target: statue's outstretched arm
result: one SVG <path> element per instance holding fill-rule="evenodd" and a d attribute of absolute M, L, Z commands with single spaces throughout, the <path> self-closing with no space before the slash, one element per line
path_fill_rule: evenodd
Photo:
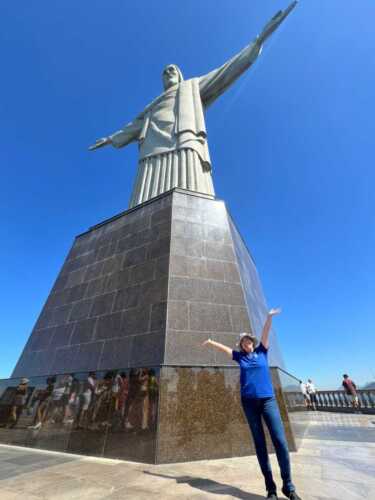
<path fill-rule="evenodd" d="M 298 1 L 294 1 L 288 8 L 283 11 L 279 11 L 267 24 L 259 36 L 241 51 L 219 68 L 214 70 L 207 74 L 200 77 L 199 82 L 201 98 L 205 108 L 209 105 L 235 82 L 255 61 L 261 52 L 263 44 L 286 18 L 296 5 Z"/>
<path fill-rule="evenodd" d="M 103 138 L 99 139 L 92 145 L 89 148 L 90 151 L 95 150 L 108 145 L 112 145 L 117 148 L 123 147 L 136 140 L 141 132 L 143 124 L 143 120 L 141 117 L 137 117 L 134 121 L 127 124 L 121 129 L 113 134 Z"/>

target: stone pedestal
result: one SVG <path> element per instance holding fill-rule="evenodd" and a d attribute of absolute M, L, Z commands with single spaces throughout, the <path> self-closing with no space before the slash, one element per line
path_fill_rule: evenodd
<path fill-rule="evenodd" d="M 239 332 L 246 331 L 260 335 L 267 309 L 254 262 L 228 212 L 224 202 L 184 190 L 176 189 L 98 225 L 77 237 L 13 373 L 12 383 L 2 384 L 4 393 L 19 383 L 18 377 L 29 377 L 29 398 L 24 405 L 37 421 L 36 408 L 41 402 L 34 396 L 48 385 L 47 377 L 59 375 L 53 382 L 55 388 L 64 386 L 67 400 L 52 407 L 55 413 L 60 412 L 67 428 L 57 431 L 46 422 L 36 437 L 27 430 L 17 438 L 40 448 L 40 434 L 50 432 L 50 439 L 45 436 L 45 447 L 52 449 L 59 433 L 59 447 L 70 451 L 163 463 L 172 461 L 242 455 L 252 452 L 248 433 L 239 404 L 238 370 L 232 361 L 219 352 L 200 346 L 209 337 L 234 347 Z M 83 398 L 89 372 L 95 372 L 97 389 L 87 413 L 82 418 Z M 271 366 L 282 368 L 283 364 L 276 337 L 272 331 L 269 358 Z M 72 384 L 70 378 L 78 382 L 76 400 L 72 400 Z M 14 428 L 21 426 L 22 415 Z M 115 374 L 122 373 L 122 383 Z M 295 446 L 289 432 L 290 445 Z"/>
<path fill-rule="evenodd" d="M 95 226 L 85 233 L 77 237 L 48 298 L 12 376 L 31 376 L 145 366 L 177 365 L 230 366 L 234 364 L 223 355 L 213 350 L 201 348 L 201 342 L 209 337 L 233 346 L 240 331 L 250 331 L 259 335 L 267 310 L 255 265 L 223 202 L 180 190 L 175 190 Z M 284 367 L 274 334 L 271 335 L 270 365 Z"/>

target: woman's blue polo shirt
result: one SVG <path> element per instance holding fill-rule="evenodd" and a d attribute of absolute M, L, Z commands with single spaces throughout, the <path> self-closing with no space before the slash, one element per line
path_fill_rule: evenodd
<path fill-rule="evenodd" d="M 232 359 L 240 365 L 240 374 L 241 396 L 248 398 L 265 398 L 274 396 L 274 393 L 269 369 L 267 356 L 268 350 L 260 343 L 254 350 L 253 352 L 248 354 L 242 351 L 232 351 Z"/>

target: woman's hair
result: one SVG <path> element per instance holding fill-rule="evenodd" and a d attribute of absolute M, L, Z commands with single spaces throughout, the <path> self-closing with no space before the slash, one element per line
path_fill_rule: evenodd
<path fill-rule="evenodd" d="M 240 350 L 243 351 L 242 344 L 243 340 L 247 338 L 249 338 L 253 344 L 254 349 L 256 347 L 258 343 L 258 340 L 254 335 L 250 334 L 249 334 L 245 336 L 244 335 L 239 344 L 239 346 Z"/>

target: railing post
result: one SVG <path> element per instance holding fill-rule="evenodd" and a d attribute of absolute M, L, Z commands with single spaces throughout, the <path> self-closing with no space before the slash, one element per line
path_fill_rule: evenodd
<path fill-rule="evenodd" d="M 322 402 L 321 392 L 320 391 L 316 393 L 317 397 L 317 400 L 319 408 L 320 406 L 324 406 Z"/>
<path fill-rule="evenodd" d="M 369 396 L 369 392 L 371 392 L 367 390 L 363 390 L 362 392 L 364 403 L 365 401 L 365 408 L 371 409 L 371 402 Z"/>
<path fill-rule="evenodd" d="M 335 406 L 334 401 L 333 395 L 330 391 L 328 394 L 328 395 L 330 403 L 330 406 L 333 407 Z"/>
<path fill-rule="evenodd" d="M 369 392 L 369 401 L 370 399 L 371 408 L 375 408 L 375 402 L 374 393 L 375 391 L 371 390 L 367 391 Z"/>
<path fill-rule="evenodd" d="M 342 393 L 342 395 L 344 403 L 344 407 L 346 408 L 350 406 L 350 402 L 349 402 L 346 394 L 344 390 Z"/>
<path fill-rule="evenodd" d="M 336 390 L 333 394 L 333 398 L 335 403 L 335 407 L 337 408 L 341 407 L 341 404 L 339 394 Z"/>
<path fill-rule="evenodd" d="M 328 393 L 326 392 L 325 391 L 324 396 L 327 408 L 328 407 L 330 406 L 330 402 Z"/>
<path fill-rule="evenodd" d="M 343 403 L 343 408 L 347 408 L 348 407 L 348 403 L 346 395 L 344 391 L 341 391 L 341 395 Z"/>

